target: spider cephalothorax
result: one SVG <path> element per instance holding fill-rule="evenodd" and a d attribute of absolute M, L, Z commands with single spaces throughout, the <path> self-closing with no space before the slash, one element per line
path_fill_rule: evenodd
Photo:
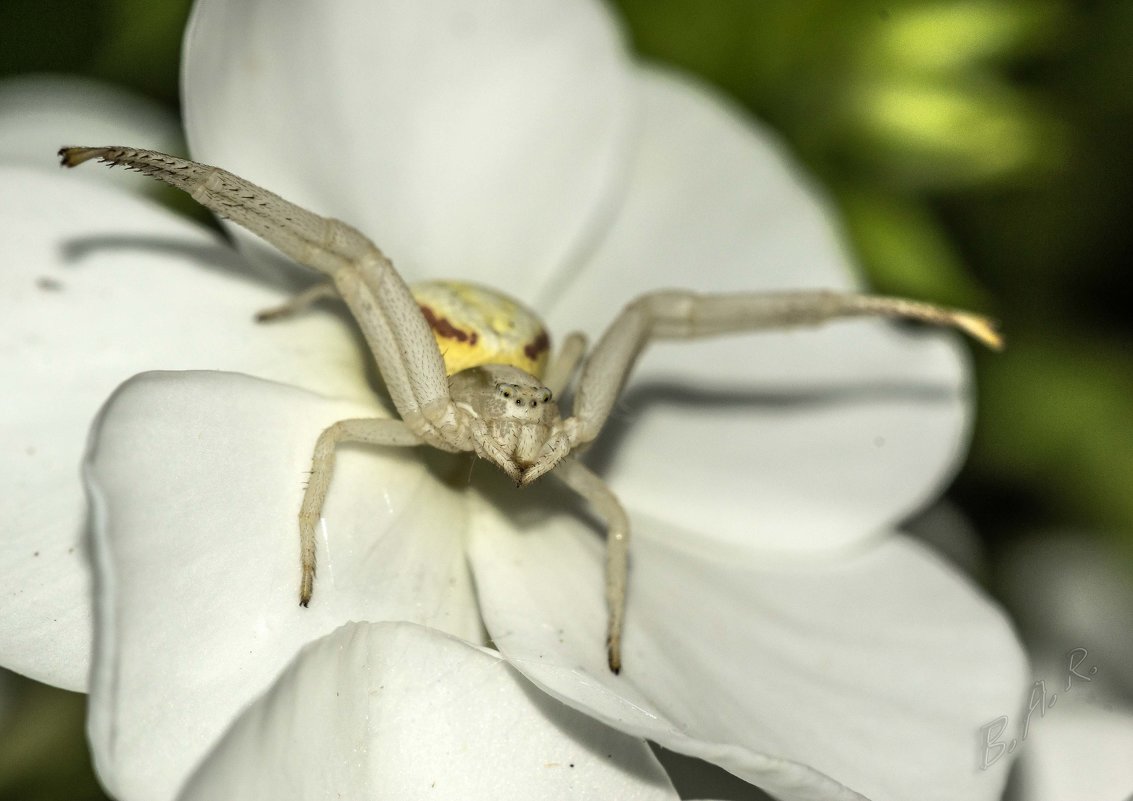
<path fill-rule="evenodd" d="M 983 317 L 911 300 L 832 291 L 708 294 L 669 290 L 645 294 L 624 308 L 588 355 L 582 335 L 570 334 L 559 351 L 548 359 L 549 338 L 536 317 L 513 299 L 479 286 L 435 281 L 410 289 L 380 250 L 361 233 L 343 222 L 314 214 L 224 170 L 151 151 L 120 147 L 73 147 L 60 150 L 61 163 L 71 167 L 93 158 L 134 169 L 184 190 L 204 206 L 260 235 L 286 254 L 331 279 L 304 292 L 283 307 L 260 313 L 260 320 L 291 314 L 327 293 L 342 297 L 364 334 L 401 419 L 344 419 L 325 430 L 315 444 L 311 475 L 299 512 L 301 552 L 300 604 L 306 605 L 312 596 L 315 571 L 315 531 L 331 479 L 336 443 L 347 441 L 386 446 L 428 445 L 451 452 L 471 452 L 497 465 L 517 483 L 525 486 L 550 471 L 591 503 L 608 524 L 606 590 L 609 609 L 607 647 L 609 669 L 619 672 L 628 560 L 629 522 L 618 500 L 601 479 L 570 454 L 598 437 L 641 350 L 653 339 L 685 339 L 797 325 L 814 325 L 836 318 L 856 316 L 900 317 L 956 327 L 995 348 L 1002 344 L 991 323 Z M 571 413 L 564 419 L 553 399 L 569 386 L 581 362 Z"/>
<path fill-rule="evenodd" d="M 518 482 L 524 483 L 525 474 L 543 458 L 552 454 L 553 441 L 563 436 L 563 425 L 558 406 L 552 399 L 552 392 L 533 376 L 511 365 L 492 364 L 463 370 L 450 377 L 449 392 L 459 412 L 468 413 L 464 425 L 476 431 L 480 420 L 486 437 L 472 436 L 473 449 L 477 455 L 493 462 Z"/>

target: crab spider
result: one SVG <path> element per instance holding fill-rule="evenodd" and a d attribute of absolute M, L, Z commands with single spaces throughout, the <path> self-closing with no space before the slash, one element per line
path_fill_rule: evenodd
<path fill-rule="evenodd" d="M 1003 343 L 989 320 L 981 316 L 906 299 L 829 291 L 698 294 L 686 291 L 648 292 L 627 305 L 588 354 L 583 336 L 571 334 L 548 365 L 549 340 L 536 316 L 502 294 L 468 284 L 430 283 L 410 289 L 387 258 L 367 237 L 346 223 L 314 214 L 222 169 L 152 151 L 121 147 L 67 147 L 58 151 L 63 165 L 72 167 L 94 158 L 144 173 L 189 193 L 197 202 L 259 235 L 291 258 L 329 277 L 281 307 L 259 313 L 260 321 L 290 314 L 329 294 L 341 297 L 360 326 L 401 419 L 354 419 L 337 422 L 322 433 L 314 446 L 311 475 L 299 512 L 301 555 L 300 603 L 306 607 L 312 595 L 316 564 L 315 531 L 331 480 L 337 444 L 351 442 L 394 447 L 428 445 L 448 452 L 472 452 L 496 465 L 521 487 L 551 471 L 592 505 L 607 524 L 606 600 L 608 605 L 607 656 L 610 670 L 620 671 L 630 529 L 626 512 L 605 482 L 570 454 L 597 438 L 643 348 L 654 339 L 683 339 L 819 323 L 836 318 L 866 316 L 905 318 L 957 328 L 995 349 Z M 572 414 L 564 418 L 553 398 L 568 386 L 581 363 Z M 490 323 L 502 313 L 511 322 L 507 330 Z"/>

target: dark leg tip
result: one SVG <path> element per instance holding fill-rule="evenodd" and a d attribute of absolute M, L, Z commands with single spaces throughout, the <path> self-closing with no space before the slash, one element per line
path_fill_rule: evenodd
<path fill-rule="evenodd" d="M 608 666 L 611 672 L 615 675 L 619 675 L 622 666 L 621 663 L 620 648 L 609 642 L 608 647 Z"/>

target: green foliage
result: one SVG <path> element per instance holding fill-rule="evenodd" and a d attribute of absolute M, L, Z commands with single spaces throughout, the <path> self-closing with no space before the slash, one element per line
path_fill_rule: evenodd
<path fill-rule="evenodd" d="M 173 104 L 177 102 L 180 43 L 191 0 L 162 0 L 158 3 L 139 0 L 5 0 L 0 7 L 0 76 L 40 72 L 79 73 L 121 85 Z"/>
<path fill-rule="evenodd" d="M 0 716 L 0 801 L 107 801 L 92 772 L 84 731 L 85 696 L 38 684 L 0 670 L 0 701 L 13 699 Z"/>

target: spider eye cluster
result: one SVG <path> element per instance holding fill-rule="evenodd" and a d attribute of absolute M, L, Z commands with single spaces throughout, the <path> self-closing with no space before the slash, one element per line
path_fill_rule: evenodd
<path fill-rule="evenodd" d="M 526 406 L 532 408 L 550 402 L 552 395 L 550 389 L 542 388 L 532 394 L 530 387 L 526 392 L 517 384 L 501 382 L 496 384 L 496 390 L 499 396 L 519 407 Z"/>

